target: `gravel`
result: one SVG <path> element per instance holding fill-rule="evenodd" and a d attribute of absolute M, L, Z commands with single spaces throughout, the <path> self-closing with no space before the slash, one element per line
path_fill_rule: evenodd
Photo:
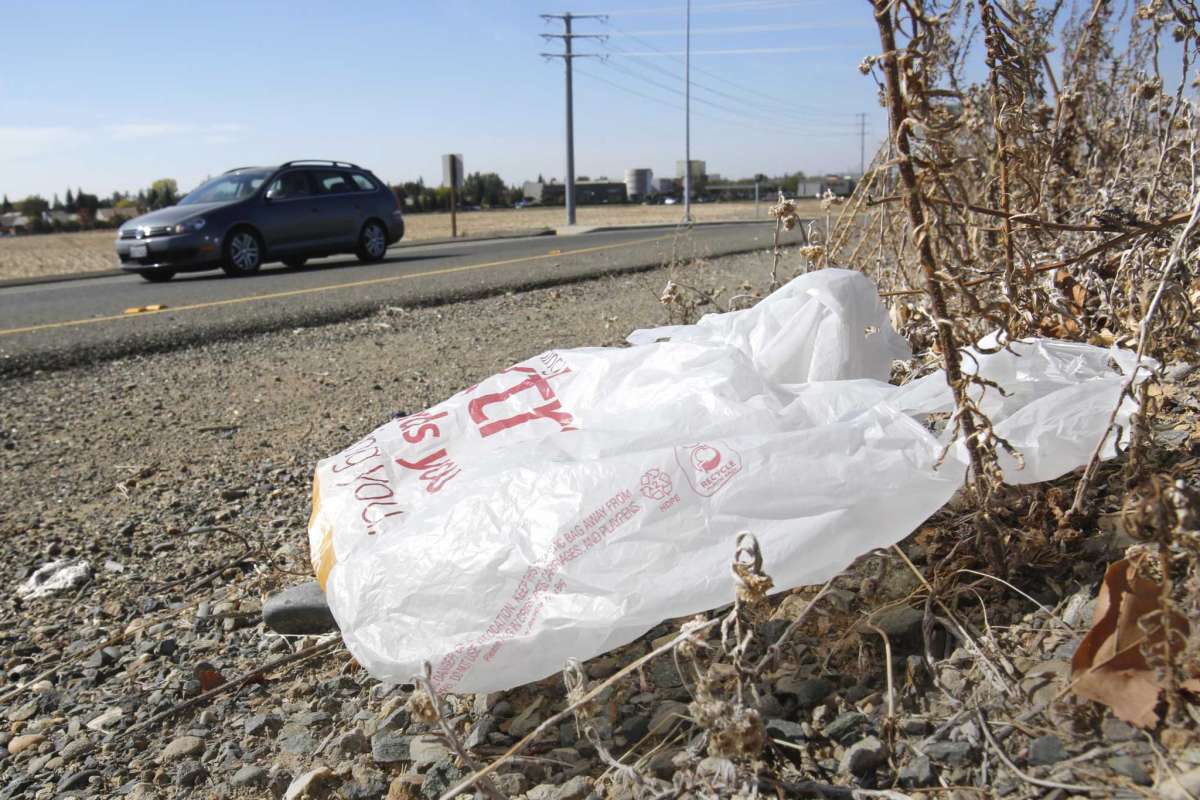
<path fill-rule="evenodd" d="M 0 667 L 0 797 L 48 798 L 64 792 L 132 798 L 203 797 L 435 798 L 464 776 L 466 768 L 434 729 L 408 712 L 411 684 L 378 684 L 339 647 L 197 703 L 203 691 L 318 643 L 317 637 L 270 634 L 261 624 L 265 597 L 310 578 L 305 530 L 313 464 L 399 412 L 416 412 L 510 364 L 550 347 L 619 344 L 631 329 L 669 321 L 657 299 L 669 274 L 661 270 L 435 307 L 383 310 L 372 318 L 0 380 L 1 491 L 8 501 L 0 512 L 0 634 L 7 650 Z M 992 757 L 982 769 L 985 745 L 976 722 L 959 709 L 991 704 L 994 730 L 1002 725 L 1006 699 L 993 694 L 976 661 L 959 648 L 930 664 L 900 651 L 920 619 L 903 605 L 914 586 L 883 574 L 867 598 L 852 575 L 838 581 L 781 668 L 744 689 L 759 718 L 772 769 L 789 780 L 821 779 L 866 788 L 940 786 L 1015 779 Z M 666 793 L 681 769 L 719 778 L 733 768 L 696 725 L 696 675 L 670 657 L 656 659 L 600 697 L 588 732 L 570 719 L 541 734 L 527 757 L 504 765 L 494 779 L 507 795 L 577 800 L 591 796 L 634 797 L 634 787 L 604 759 L 635 763 L 649 793 Z M 495 758 L 565 704 L 561 679 L 553 678 L 508 692 L 445 698 L 449 723 L 480 765 Z M 1074 643 L 1019 601 L 1014 612 L 989 608 L 990 623 L 1028 632 L 1041 649 L 1018 665 L 1031 693 L 1057 694 L 1067 665 L 1057 653 Z M 1060 778 L 1096 737 L 1137 745 L 1140 733 L 1107 717 L 1092 729 L 1046 742 L 1008 728 L 1006 752 Z M 721 258 L 687 267 L 680 282 L 707 288 L 765 284 L 770 258 L 764 253 Z M 895 635 L 896 719 L 888 720 L 880 636 L 856 627 L 867 609 L 902 608 L 882 620 Z M 677 621 L 582 666 L 590 680 L 604 679 L 679 629 Z M 1144 783 L 1156 775 L 1153 752 L 1148 748 L 1089 764 L 1115 782 Z M 18 591 L 41 567 L 77 565 L 69 582 L 38 597 Z M 785 593 L 762 630 L 781 631 L 806 603 Z M 931 689 L 932 674 L 957 690 L 952 698 Z"/>

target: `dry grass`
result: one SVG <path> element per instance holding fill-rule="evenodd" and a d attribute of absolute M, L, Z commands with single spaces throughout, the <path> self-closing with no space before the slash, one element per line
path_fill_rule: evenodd
<path fill-rule="evenodd" d="M 113 245 L 114 231 L 93 231 L 0 239 L 0 279 L 108 270 L 116 267 Z M 459 236 L 472 236 L 565 226 L 565 209 L 547 208 L 508 209 L 463 213 L 458 216 Z M 681 205 L 657 206 L 628 205 L 624 206 L 585 206 L 578 209 L 577 222 L 581 225 L 617 225 L 679 222 L 683 213 Z M 407 215 L 405 242 L 449 237 L 451 228 L 450 214 L 446 213 Z M 692 216 L 698 221 L 752 219 L 756 208 L 752 201 L 739 203 L 695 204 Z M 818 201 L 806 201 L 801 204 L 806 213 L 821 213 Z M 758 210 L 764 220 L 771 198 L 765 198 Z"/>

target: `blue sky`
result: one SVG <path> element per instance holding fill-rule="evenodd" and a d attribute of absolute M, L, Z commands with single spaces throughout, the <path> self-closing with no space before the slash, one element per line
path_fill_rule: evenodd
<path fill-rule="evenodd" d="M 607 34 L 608 41 L 576 41 L 577 50 L 610 55 L 575 62 L 576 175 L 621 177 L 628 167 L 650 167 L 659 175 L 671 175 L 684 150 L 682 79 L 682 0 L 580 0 L 565 7 L 538 2 L 263 1 L 259 2 L 67 2 L 5 4 L 0 27 L 0 190 L 12 198 L 80 186 L 92 193 L 139 189 L 159 177 L 175 177 L 183 190 L 226 168 L 315 156 L 355 161 L 391 182 L 414 179 L 441 182 L 440 154 L 462 152 L 466 171 L 496 171 L 510 184 L 537 177 L 564 177 L 563 62 L 538 56 L 562 45 L 539 37 L 562 29 L 539 18 L 539 12 L 609 13 L 609 20 L 578 20 L 575 32 Z M 856 70 L 863 56 L 879 49 L 867 3 L 848 0 L 693 0 L 693 84 L 692 155 L 723 176 L 857 170 L 859 155 L 856 113 L 867 112 L 868 157 L 887 126 L 872 80 Z"/>
<path fill-rule="evenodd" d="M 539 18 L 540 12 L 613 13 L 608 21 L 578 20 L 575 31 L 610 35 L 607 43 L 577 41 L 577 50 L 611 53 L 609 60 L 579 59 L 575 83 L 577 175 L 619 177 L 628 166 L 674 175 L 674 162 L 683 157 L 682 64 L 667 54 L 682 50 L 682 3 L 669 0 L 586 0 L 563 7 L 537 2 L 213 2 L 71 2 L 6 4 L 0 29 L 0 190 L 11 197 L 55 193 L 78 185 L 92 193 L 137 189 L 160 177 L 176 177 L 183 189 L 229 167 L 307 157 L 341 158 L 365 165 L 390 182 L 423 177 L 427 183 L 441 182 L 440 154 L 461 151 L 467 171 L 496 171 L 509 183 L 564 174 L 563 64 L 537 55 L 562 45 L 539 37 L 562 29 Z M 694 0 L 692 157 L 707 160 L 709 171 L 729 175 L 857 168 L 859 147 L 854 114 L 867 111 L 872 139 L 885 128 L 870 82 L 855 70 L 862 56 L 878 47 L 865 4 L 828 0 Z M 719 54 L 713 50 L 769 51 Z"/>

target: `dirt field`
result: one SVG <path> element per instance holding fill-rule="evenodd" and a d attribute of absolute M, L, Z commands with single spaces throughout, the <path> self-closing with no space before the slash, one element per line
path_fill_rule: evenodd
<path fill-rule="evenodd" d="M 0 279 L 108 270 L 117 266 L 113 246 L 114 231 L 93 231 L 0 239 Z M 474 236 L 495 233 L 560 227 L 565 224 L 565 209 L 557 207 L 498 210 L 460 213 L 458 217 L 459 236 Z M 578 208 L 577 220 L 579 226 L 616 225 L 678 222 L 682 216 L 682 206 L 587 206 Z M 448 237 L 451 229 L 450 214 L 413 214 L 406 217 L 406 242 Z M 754 202 L 741 203 L 697 204 L 693 207 L 693 218 L 699 221 L 752 219 L 755 212 Z M 803 212 L 820 214 L 819 201 L 811 201 Z M 760 204 L 759 215 L 765 218 L 769 203 Z"/>

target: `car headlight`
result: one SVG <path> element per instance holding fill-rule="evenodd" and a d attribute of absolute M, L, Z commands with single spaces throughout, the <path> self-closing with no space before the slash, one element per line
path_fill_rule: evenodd
<path fill-rule="evenodd" d="M 179 234 L 195 232 L 200 230 L 205 227 L 207 221 L 203 218 L 197 218 L 178 223 L 174 228 L 174 233 Z"/>

